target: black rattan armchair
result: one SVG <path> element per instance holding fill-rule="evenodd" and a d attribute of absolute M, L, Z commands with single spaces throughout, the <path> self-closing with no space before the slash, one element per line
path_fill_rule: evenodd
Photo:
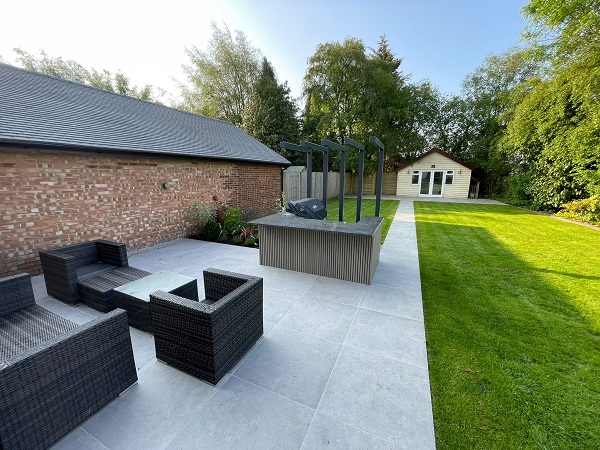
<path fill-rule="evenodd" d="M 101 240 L 97 240 L 63 247 L 50 250 L 40 250 L 39 254 L 48 294 L 67 304 L 76 304 L 84 302 L 98 311 L 107 312 L 116 308 L 113 289 L 117 287 L 146 276 L 148 272 L 129 266 L 125 244 Z"/>
<path fill-rule="evenodd" d="M 137 376 L 126 312 L 120 309 L 80 326 L 35 304 L 31 281 L 28 274 L 22 274 L 0 280 L 0 449 L 45 449 L 137 381 Z"/>
<path fill-rule="evenodd" d="M 156 353 L 158 359 L 181 370 L 211 383 L 216 384 L 239 360 L 263 334 L 263 282 L 262 278 L 223 271 L 210 268 L 203 271 L 206 299 L 200 302 L 191 300 L 161 291 L 150 294 L 150 303 Z"/>

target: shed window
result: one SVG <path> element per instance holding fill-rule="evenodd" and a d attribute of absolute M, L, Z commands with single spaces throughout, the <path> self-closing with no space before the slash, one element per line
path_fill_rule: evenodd
<path fill-rule="evenodd" d="M 452 170 L 448 170 L 450 171 L 446 171 L 445 184 L 449 184 L 451 185 L 453 184 L 454 176 L 454 171 Z"/>
<path fill-rule="evenodd" d="M 414 185 L 418 185 L 419 181 L 419 171 L 413 171 L 412 180 L 412 184 Z"/>

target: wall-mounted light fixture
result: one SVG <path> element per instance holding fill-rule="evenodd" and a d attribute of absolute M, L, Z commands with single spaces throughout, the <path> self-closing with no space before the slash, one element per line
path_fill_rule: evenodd
<path fill-rule="evenodd" d="M 461 174 L 462 169 L 459 168 L 458 173 Z"/>
<path fill-rule="evenodd" d="M 165 189 L 169 189 L 170 185 L 169 182 L 162 182 L 161 184 L 161 188 L 167 190 Z"/>

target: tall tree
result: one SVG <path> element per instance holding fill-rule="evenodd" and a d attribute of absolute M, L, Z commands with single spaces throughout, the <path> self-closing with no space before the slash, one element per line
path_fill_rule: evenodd
<path fill-rule="evenodd" d="M 49 75 L 88 85 L 120 94 L 145 100 L 158 102 L 158 97 L 155 96 L 152 85 L 146 85 L 142 87 L 132 86 L 128 78 L 120 72 L 113 74 L 106 70 L 87 69 L 77 62 L 73 60 L 65 60 L 61 57 L 50 56 L 46 52 L 41 50 L 39 58 L 19 48 L 15 48 L 14 51 L 17 55 L 16 61 L 24 68 L 28 70 L 40 72 Z M 159 89 L 159 96 L 164 93 Z"/>
<path fill-rule="evenodd" d="M 436 91 L 427 83 L 409 84 L 400 70 L 401 60 L 394 55 L 390 48 L 386 38 L 382 35 L 377 49 L 368 54 L 362 41 L 350 37 L 343 42 L 333 42 L 320 45 L 310 59 L 305 79 L 306 104 L 303 118 L 305 136 L 317 141 L 324 138 L 340 141 L 347 137 L 366 143 L 370 135 L 377 135 L 386 146 L 386 168 L 392 169 L 402 162 L 422 152 L 428 145 L 427 131 L 431 126 L 436 105 Z M 365 170 L 372 171 L 376 166 L 376 149 L 367 146 Z M 353 169 L 357 167 L 356 154 L 352 151 L 348 156 L 348 166 Z"/>
<path fill-rule="evenodd" d="M 331 42 L 319 45 L 314 55 L 309 58 L 307 71 L 304 80 L 304 92 L 307 98 L 306 122 L 316 119 L 316 127 L 315 131 L 319 137 L 342 141 L 346 137 L 355 136 L 361 127 L 362 106 L 361 99 L 365 92 L 367 81 L 367 56 L 363 42 L 355 38 L 347 38 L 343 43 L 337 42 Z"/>
<path fill-rule="evenodd" d="M 550 69 L 544 78 L 537 81 L 532 89 L 517 105 L 503 142 L 513 158 L 515 170 L 527 175 L 528 181 L 523 188 L 535 207 L 556 209 L 564 202 L 600 194 L 600 99 L 597 94 L 600 90 L 600 0 L 531 0 L 523 10 L 530 22 L 525 36 L 536 53 Z"/>
<path fill-rule="evenodd" d="M 447 151 L 476 167 L 475 176 L 481 183 L 481 193 L 486 194 L 498 193 L 504 186 L 504 181 L 511 170 L 508 158 L 503 152 L 500 143 L 516 105 L 531 89 L 533 80 L 537 79 L 540 69 L 538 62 L 534 60 L 526 50 L 514 47 L 499 55 L 489 55 L 475 71 L 467 76 L 463 82 L 462 97 L 449 99 L 441 108 L 442 118 L 441 123 L 447 123 L 448 134 L 444 136 Z"/>
<path fill-rule="evenodd" d="M 267 59 L 263 57 L 261 68 L 261 72 L 251 97 L 244 111 L 242 128 L 251 135 L 272 149 L 281 153 L 280 142 L 284 141 L 297 142 L 300 138 L 300 132 L 298 114 L 298 108 L 291 97 L 290 89 L 286 83 L 279 84 L 272 66 Z M 287 157 L 294 155 L 283 155 Z"/>
<path fill-rule="evenodd" d="M 238 126 L 242 125 L 244 110 L 251 98 L 254 87 L 260 74 L 261 62 L 261 55 L 259 50 L 252 45 L 243 32 L 235 30 L 235 38 L 226 25 L 221 29 L 212 21 L 212 35 L 208 43 L 208 49 L 204 51 L 194 46 L 186 51 L 191 63 L 183 66 L 191 86 L 181 86 L 183 102 L 180 108 L 196 113 L 229 121 Z"/>
<path fill-rule="evenodd" d="M 524 16 L 529 20 L 524 36 L 536 49 L 541 51 L 544 58 L 552 63 L 555 68 L 568 67 L 574 64 L 587 66 L 589 68 L 597 67 L 600 54 L 600 0 L 531 0 L 523 9 Z"/>
<path fill-rule="evenodd" d="M 373 58 L 383 62 L 389 63 L 389 69 L 397 78 L 401 78 L 402 76 L 399 68 L 402 62 L 402 59 L 397 58 L 390 48 L 387 38 L 384 33 L 380 38 L 378 42 L 378 48 L 374 51 Z"/>

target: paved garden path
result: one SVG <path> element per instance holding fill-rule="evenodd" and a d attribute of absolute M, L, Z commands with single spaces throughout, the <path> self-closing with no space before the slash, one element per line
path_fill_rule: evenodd
<path fill-rule="evenodd" d="M 210 266 L 260 276 L 264 279 L 264 335 L 244 359 L 215 387 L 159 362 L 155 358 L 153 336 L 131 328 L 131 333 L 139 382 L 123 396 L 113 401 L 56 444 L 55 449 L 97 448 L 102 449 L 285 449 L 435 449 L 435 444 L 413 205 L 412 199 L 402 199 L 381 252 L 380 262 L 371 286 L 259 265 L 257 250 L 186 239 L 181 239 L 131 254 L 129 260 L 132 266 L 151 271 L 166 270 L 200 278 L 202 269 Z M 34 286 L 38 303 L 76 322 L 83 323 L 100 314 L 85 306 L 69 307 L 46 295 L 42 277 L 35 277 Z"/>

